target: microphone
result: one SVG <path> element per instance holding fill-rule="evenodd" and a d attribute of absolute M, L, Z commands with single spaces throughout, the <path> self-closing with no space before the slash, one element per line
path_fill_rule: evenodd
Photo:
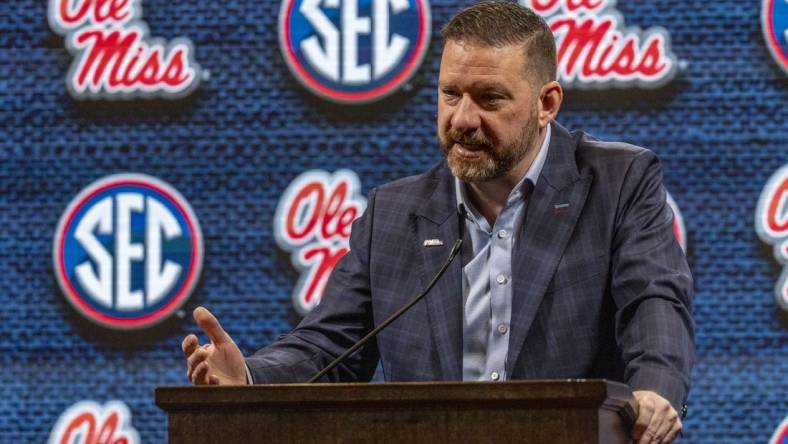
<path fill-rule="evenodd" d="M 465 226 L 465 220 L 467 216 L 465 205 L 462 203 L 459 204 L 459 211 L 461 218 L 459 225 L 459 237 L 455 242 L 448 257 L 438 272 L 432 279 L 424 290 L 381 323 L 371 331 L 310 379 L 307 383 L 314 383 L 345 360 L 349 356 L 359 349 L 380 332 L 406 312 L 417 303 L 425 297 L 445 272 L 456 256 L 460 252 L 463 241 Z"/>

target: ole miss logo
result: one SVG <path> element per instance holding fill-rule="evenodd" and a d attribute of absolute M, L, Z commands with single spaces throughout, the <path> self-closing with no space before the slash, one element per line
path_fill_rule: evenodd
<path fill-rule="evenodd" d="M 430 33 L 430 10 L 426 0 L 283 0 L 280 11 L 279 34 L 281 51 L 294 76 L 312 92 L 326 99 L 342 103 L 365 103 L 377 100 L 394 92 L 416 72 L 429 45 Z"/>
<path fill-rule="evenodd" d="M 755 228 L 758 235 L 763 241 L 772 245 L 776 260 L 784 267 L 775 288 L 775 294 L 778 305 L 788 311 L 788 163 L 777 171 L 768 181 L 761 194 L 756 211 Z"/>
<path fill-rule="evenodd" d="M 310 170 L 295 178 L 285 191 L 278 205 L 274 219 L 274 232 L 275 238 L 280 247 L 292 253 L 292 263 L 302 274 L 293 292 L 293 301 L 295 309 L 304 316 L 319 303 L 328 278 L 338 262 L 349 251 L 349 241 L 352 222 L 361 215 L 366 206 L 366 200 L 360 195 L 360 183 L 357 175 L 349 170 L 340 170 L 332 174 L 321 170 Z"/>
<path fill-rule="evenodd" d="M 670 207 L 674 215 L 674 224 L 673 229 L 675 237 L 683 251 L 686 253 L 687 245 L 687 238 L 683 215 L 682 214 L 677 204 L 670 194 L 668 193 L 666 197 L 668 206 Z"/>
<path fill-rule="evenodd" d="M 768 47 L 775 60 L 787 75 L 788 73 L 788 0 L 763 0 L 761 17 L 763 33 Z"/>
<path fill-rule="evenodd" d="M 166 318 L 187 300 L 199 277 L 203 256 L 203 244 L 199 223 L 188 203 L 174 188 L 156 178 L 139 174 L 120 174 L 106 177 L 88 186 L 73 199 L 60 219 L 54 240 L 54 271 L 65 298 L 83 315 L 102 326 L 118 329 L 138 329 L 150 326 Z"/>
<path fill-rule="evenodd" d="M 147 97 L 181 98 L 196 88 L 202 76 L 200 67 L 194 60 L 194 51 L 191 42 L 184 38 L 177 38 L 168 43 L 159 38 L 150 38 L 147 25 L 141 20 L 142 12 L 141 0 L 49 0 L 48 16 L 51 29 L 64 36 L 66 47 L 75 57 L 66 81 L 67 87 L 73 98 L 124 98 Z"/>
<path fill-rule="evenodd" d="M 628 87 L 657 88 L 673 78 L 677 69 L 677 60 L 670 48 L 670 36 L 664 28 L 656 27 L 643 31 L 636 27 L 626 27 L 622 16 L 615 7 L 617 0 L 519 0 L 519 3 L 531 8 L 537 13 L 543 16 L 555 35 L 557 48 L 558 76 L 564 86 L 583 88 Z"/>
<path fill-rule="evenodd" d="M 132 425 L 132 419 L 130 411 L 127 405 L 121 401 L 111 401 L 102 406 L 92 401 L 80 401 L 67 409 L 60 417 L 50 433 L 48 444 L 140 444 L 140 439 L 137 431 Z"/>

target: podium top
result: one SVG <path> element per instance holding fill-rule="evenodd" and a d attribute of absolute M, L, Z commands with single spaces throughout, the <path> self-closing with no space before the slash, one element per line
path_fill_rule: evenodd
<path fill-rule="evenodd" d="M 498 382 L 430 382 L 370 383 L 290 384 L 228 386 L 160 387 L 155 390 L 156 404 L 166 412 L 221 408 L 226 409 L 267 408 L 278 409 L 308 404 L 311 408 L 345 404 L 385 404 L 392 408 L 399 404 L 405 405 L 438 403 L 443 404 L 465 404 L 492 403 L 498 405 L 514 405 L 542 407 L 585 407 L 619 411 L 628 416 L 635 417 L 631 403 L 632 395 L 628 386 L 612 381 L 575 379 L 571 380 L 533 380 Z"/>
<path fill-rule="evenodd" d="M 602 380 L 528 380 L 505 382 L 427 382 L 360 384 L 290 384 L 242 386 L 162 387 L 156 389 L 156 404 L 168 413 L 170 442 L 196 444 L 221 442 L 227 444 L 250 442 L 250 437 L 265 436 L 268 442 L 311 444 L 363 442 L 430 444 L 436 442 L 469 443 L 490 442 L 491 437 L 503 442 L 520 442 L 524 439 L 533 444 L 607 443 L 624 444 L 630 442 L 629 432 L 634 418 L 630 390 L 626 385 Z"/>

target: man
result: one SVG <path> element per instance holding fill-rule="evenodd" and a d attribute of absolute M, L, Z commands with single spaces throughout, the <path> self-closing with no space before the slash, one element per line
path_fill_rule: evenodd
<path fill-rule="evenodd" d="M 672 233 L 672 212 L 666 204 L 659 163 L 651 151 L 625 144 L 599 142 L 583 133 L 570 133 L 554 122 L 564 95 L 556 80 L 555 40 L 543 20 L 526 8 L 510 3 L 480 3 L 459 13 L 445 26 L 438 95 L 438 137 L 447 159 L 423 175 L 403 179 L 370 191 L 367 211 L 353 226 L 350 252 L 339 262 L 324 292 L 322 303 L 291 333 L 246 359 L 208 311 L 199 307 L 193 315 L 212 342 L 201 347 L 193 334 L 184 340 L 188 376 L 194 384 L 232 384 L 306 381 L 425 287 L 447 257 L 455 238 L 463 236 L 463 250 L 427 297 L 325 377 L 324 381 L 365 381 L 371 378 L 379 360 L 388 381 L 443 380 L 500 380 L 534 378 L 607 378 L 631 385 L 639 406 L 633 436 L 641 442 L 671 442 L 683 428 L 678 413 L 687 397 L 694 344 L 691 311 L 692 280 L 684 257 Z"/>

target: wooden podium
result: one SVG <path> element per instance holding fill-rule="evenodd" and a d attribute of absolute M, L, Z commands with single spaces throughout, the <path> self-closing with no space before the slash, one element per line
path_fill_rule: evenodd
<path fill-rule="evenodd" d="M 602 380 L 549 380 L 493 383 L 470 383 L 448 382 L 360 384 L 301 384 L 212 387 L 165 387 L 156 389 L 156 404 L 169 414 L 169 442 L 174 443 L 322 443 L 551 443 L 628 443 L 634 412 L 630 404 L 631 392 L 626 385 Z"/>

